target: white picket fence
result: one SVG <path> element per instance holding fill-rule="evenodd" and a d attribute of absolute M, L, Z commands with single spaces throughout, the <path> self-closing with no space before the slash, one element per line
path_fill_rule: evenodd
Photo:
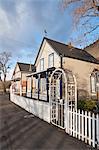
<path fill-rule="evenodd" d="M 80 140 L 84 141 L 85 143 L 89 143 L 87 144 L 94 146 L 92 147 L 96 147 L 99 146 L 99 114 L 96 114 L 89 112 L 81 110 L 75 110 L 71 108 L 69 108 L 68 111 L 68 120 L 70 120 L 66 123 L 68 124 L 67 126 L 68 128 L 66 130 L 67 133 L 74 137 L 78 138 Z"/>

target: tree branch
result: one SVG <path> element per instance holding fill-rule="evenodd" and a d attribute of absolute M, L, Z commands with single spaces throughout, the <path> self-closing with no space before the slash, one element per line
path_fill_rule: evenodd
<path fill-rule="evenodd" d="M 99 25 L 98 25 L 94 27 L 89 31 L 85 33 L 84 34 L 85 37 L 88 33 L 89 34 L 94 31 L 98 28 L 99 28 Z"/>

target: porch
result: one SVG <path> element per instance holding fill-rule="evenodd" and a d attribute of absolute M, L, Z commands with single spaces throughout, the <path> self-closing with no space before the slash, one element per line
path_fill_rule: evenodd
<path fill-rule="evenodd" d="M 49 101 L 49 83 L 50 77 L 52 73 L 55 69 L 55 67 L 51 67 L 53 68 L 47 68 L 49 69 L 40 72 L 34 73 L 31 74 L 27 76 L 26 87 L 26 96 L 32 98 L 36 100 L 47 101 Z"/>

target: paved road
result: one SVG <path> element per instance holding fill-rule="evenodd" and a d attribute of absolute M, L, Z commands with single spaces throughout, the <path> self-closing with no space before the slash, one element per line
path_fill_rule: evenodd
<path fill-rule="evenodd" d="M 9 101 L 8 95 L 5 95 L 1 96 L 0 94 L 0 150 L 59 150 L 57 149 L 64 150 L 88 150 L 90 149 L 89 146 L 80 141 L 76 140 L 78 139 L 73 138 L 68 135 L 62 130 L 54 126 L 43 121 L 38 118 L 33 116 L 29 116 L 30 114 L 16 105 Z"/>

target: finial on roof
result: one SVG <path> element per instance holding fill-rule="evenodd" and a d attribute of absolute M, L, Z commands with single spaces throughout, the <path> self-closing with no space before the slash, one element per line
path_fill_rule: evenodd
<path fill-rule="evenodd" d="M 47 32 L 45 28 L 44 33 L 46 38 L 47 36 Z"/>
<path fill-rule="evenodd" d="M 72 43 L 70 41 L 68 44 L 69 47 L 73 47 Z"/>

